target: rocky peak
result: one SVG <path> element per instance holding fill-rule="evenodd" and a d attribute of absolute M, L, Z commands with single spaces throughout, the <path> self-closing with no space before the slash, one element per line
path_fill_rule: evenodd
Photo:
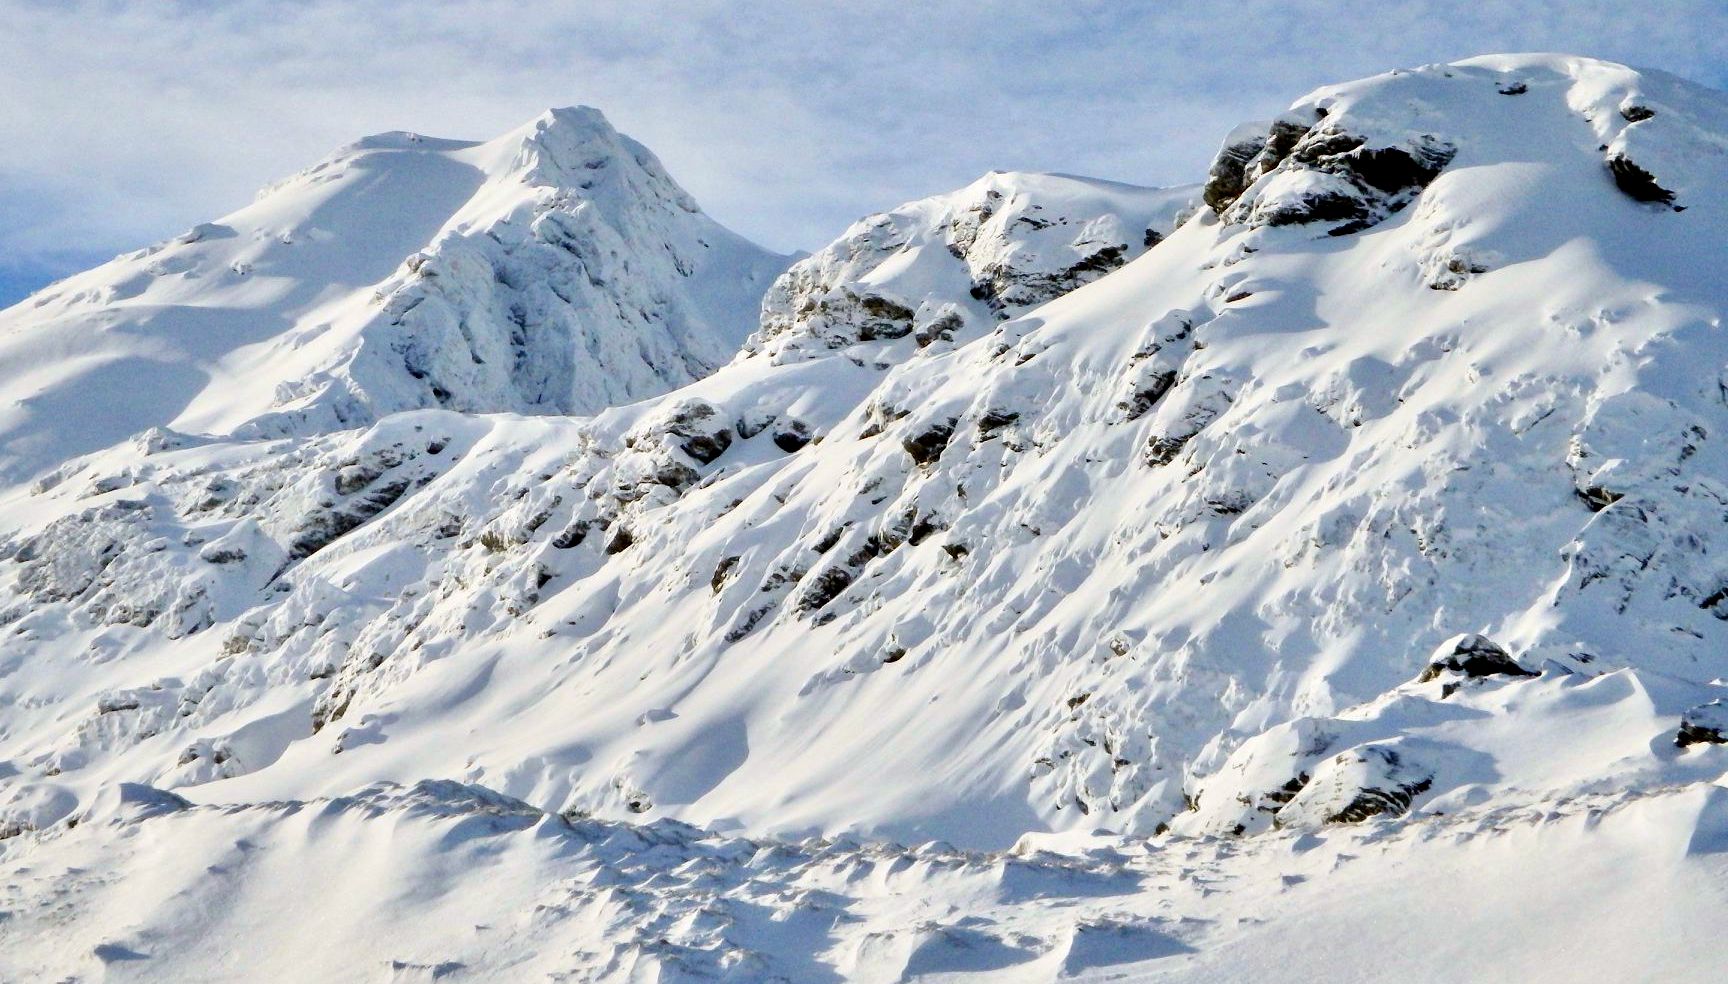
<path fill-rule="evenodd" d="M 746 345 L 746 355 L 765 354 L 778 361 L 805 358 L 860 344 L 879 343 L 871 358 L 889 365 L 920 349 L 965 339 L 1115 270 L 1168 235 L 1193 206 L 1197 188 L 1153 189 L 1067 175 L 995 171 L 954 192 L 914 201 L 858 221 L 840 239 L 795 265 L 777 280 L 764 300 L 762 328 Z M 883 346 L 907 338 L 908 344 Z"/>
<path fill-rule="evenodd" d="M 588 199 L 610 204 L 668 203 L 688 213 L 701 212 L 695 200 L 673 180 L 659 160 L 647 147 L 618 132 L 599 109 L 584 106 L 547 109 L 535 119 L 481 147 L 476 154 L 479 163 L 498 179 L 513 179 L 531 185 L 577 193 Z"/>

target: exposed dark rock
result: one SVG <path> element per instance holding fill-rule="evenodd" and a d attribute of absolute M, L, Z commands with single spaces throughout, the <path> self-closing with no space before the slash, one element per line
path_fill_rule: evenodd
<path fill-rule="evenodd" d="M 1378 815 L 1401 815 L 1407 812 L 1415 798 L 1432 787 L 1434 777 L 1428 776 L 1397 781 L 1396 777 L 1408 771 L 1399 754 L 1390 748 L 1371 746 L 1352 753 L 1366 764 L 1387 775 L 1389 779 L 1384 786 L 1365 787 L 1344 807 L 1326 818 L 1328 823 L 1359 823 Z"/>
<path fill-rule="evenodd" d="M 1455 148 L 1434 140 L 1412 147 L 1359 148 L 1316 159 L 1316 164 L 1327 164 L 1344 167 L 1352 175 L 1383 192 L 1394 193 L 1425 187 L 1435 179 L 1456 154 Z"/>
<path fill-rule="evenodd" d="M 290 542 L 288 553 L 291 560 L 301 560 L 313 554 L 387 509 L 407 492 L 412 483 L 407 477 L 367 487 L 363 493 L 353 495 L 339 507 L 333 506 L 303 517 Z"/>
<path fill-rule="evenodd" d="M 933 319 L 917 329 L 913 337 L 916 345 L 920 348 L 924 348 L 938 341 L 952 341 L 956 332 L 964 328 L 964 320 L 957 312 L 948 311 Z"/>
<path fill-rule="evenodd" d="M 837 544 L 851 524 L 847 523 L 832 529 L 813 545 L 812 549 L 819 554 L 824 554 Z"/>
<path fill-rule="evenodd" d="M 621 526 L 616 530 L 604 549 L 605 554 L 612 555 L 620 553 L 631 546 L 634 542 L 634 536 L 630 530 Z"/>
<path fill-rule="evenodd" d="M 915 312 L 903 304 L 881 296 L 867 295 L 858 299 L 859 306 L 868 319 L 860 325 L 859 339 L 863 341 L 899 338 L 911 333 Z"/>
<path fill-rule="evenodd" d="M 200 552 L 200 558 L 208 563 L 223 565 L 241 562 L 248 558 L 245 550 L 237 546 L 228 546 L 224 547 L 209 547 Z"/>
<path fill-rule="evenodd" d="M 1518 81 L 1503 84 L 1496 89 L 1501 95 L 1520 95 L 1528 92 L 1528 87 L 1526 83 Z"/>
<path fill-rule="evenodd" d="M 1266 145 L 1266 136 L 1257 135 L 1226 144 L 1215 157 L 1210 168 L 1202 193 L 1203 200 L 1215 213 L 1222 214 L 1239 199 L 1251 181 L 1246 172 L 1248 163 L 1259 155 Z"/>
<path fill-rule="evenodd" d="M 1630 105 L 1621 108 L 1620 114 L 1627 123 L 1635 123 L 1652 118 L 1656 115 L 1655 109 L 1641 105 Z"/>
<path fill-rule="evenodd" d="M 739 563 L 741 557 L 734 555 L 723 558 L 717 565 L 711 578 L 710 585 L 713 592 L 718 593 Z"/>
<path fill-rule="evenodd" d="M 851 585 L 857 576 L 853 570 L 841 563 L 824 569 L 813 577 L 798 603 L 798 610 L 806 613 L 819 611 Z"/>
<path fill-rule="evenodd" d="M 947 528 L 933 516 L 927 515 L 919 518 L 910 529 L 906 542 L 915 546 L 921 543 L 930 536 Z"/>
<path fill-rule="evenodd" d="M 551 541 L 554 547 L 560 549 L 569 549 L 580 545 L 585 539 L 593 524 L 591 520 L 579 520 L 572 523 L 561 532 Z"/>
<path fill-rule="evenodd" d="M 1430 682 L 1449 672 L 1462 674 L 1468 678 L 1481 678 L 1494 675 L 1503 675 L 1519 677 L 1531 677 L 1539 674 L 1522 666 L 1502 648 L 1484 636 L 1472 634 L 1461 637 L 1454 646 L 1451 652 L 1434 659 L 1418 678 L 1418 682 Z"/>
<path fill-rule="evenodd" d="M 1263 793 L 1261 804 L 1256 808 L 1262 811 L 1276 814 L 1281 807 L 1292 799 L 1311 781 L 1311 776 L 1306 772 L 1301 772 L 1278 789 Z"/>
<path fill-rule="evenodd" d="M 1246 165 L 1243 192 L 1259 174 L 1278 169 L 1294 168 L 1334 176 L 1330 186 L 1305 192 L 1259 196 L 1251 201 L 1244 199 L 1226 216 L 1229 221 L 1251 221 L 1256 225 L 1281 226 L 1319 222 L 1333 223 L 1332 235 L 1344 235 L 1364 229 L 1408 204 L 1415 194 L 1434 180 L 1455 155 L 1455 147 L 1426 134 L 1399 145 L 1370 147 L 1364 138 L 1329 124 L 1306 128 L 1292 119 L 1276 123 L 1261 152 Z"/>
<path fill-rule="evenodd" d="M 1292 154 L 1301 142 L 1312 131 L 1312 124 L 1289 118 L 1280 118 L 1271 124 L 1263 149 L 1252 163 L 1247 178 L 1250 182 L 1261 174 L 1267 173 Z"/>
<path fill-rule="evenodd" d="M 1599 485 L 1593 485 L 1575 490 L 1579 498 L 1585 502 L 1592 512 L 1599 512 L 1623 498 L 1625 494 L 1607 489 Z"/>
<path fill-rule="evenodd" d="M 969 292 L 975 299 L 986 302 L 998 316 L 1005 316 L 1014 309 L 1025 309 L 1055 298 L 1093 281 L 1122 266 L 1127 260 L 1127 244 L 1113 244 L 1098 248 L 1064 270 L 1048 273 L 1029 273 L 1014 269 L 1002 263 L 994 263 L 987 266 L 977 276 Z"/>
<path fill-rule="evenodd" d="M 918 434 L 903 440 L 902 446 L 917 465 L 927 465 L 937 460 L 952 438 L 958 418 L 949 417 L 946 421 L 932 424 Z"/>
<path fill-rule="evenodd" d="M 1717 619 L 1728 620 L 1728 593 L 1728 585 L 1709 593 L 1700 603 L 1698 607 L 1711 612 Z"/>
<path fill-rule="evenodd" d="M 139 709 L 142 701 L 134 694 L 125 692 L 101 697 L 98 702 L 97 709 L 98 714 L 105 714 Z"/>
<path fill-rule="evenodd" d="M 999 409 L 992 409 L 987 411 L 979 417 L 977 424 L 978 433 L 982 436 L 987 436 L 999 429 L 1015 422 L 1020 417 L 1017 412 Z"/>
<path fill-rule="evenodd" d="M 1319 192 L 1299 199 L 1283 202 L 1261 213 L 1261 220 L 1266 226 L 1277 227 L 1317 222 L 1360 223 L 1366 221 L 1370 214 L 1367 202 L 1359 196 L 1342 192 Z M 1353 225 L 1339 227 L 1355 230 Z"/>
<path fill-rule="evenodd" d="M 720 456 L 732 444 L 732 432 L 728 429 L 721 429 L 711 433 L 693 435 L 680 446 L 683 451 L 702 464 L 710 464 Z"/>
<path fill-rule="evenodd" d="M 1175 384 L 1176 372 L 1172 370 L 1149 373 L 1142 382 L 1141 387 L 1131 394 L 1129 398 L 1118 404 L 1118 409 L 1122 410 L 1126 419 L 1131 421 L 1139 418 L 1151 409 L 1169 390 Z"/>
<path fill-rule="evenodd" d="M 1613 154 L 1607 158 L 1607 164 L 1618 188 L 1630 197 L 1641 202 L 1668 205 L 1678 211 L 1680 207 L 1674 205 L 1675 194 L 1658 183 L 1655 176 L 1623 154 Z"/>
<path fill-rule="evenodd" d="M 1718 699 L 1688 710 L 1682 717 L 1675 743 L 1680 747 L 1687 747 L 1696 744 L 1728 744 L 1728 702 Z"/>
<path fill-rule="evenodd" d="M 776 447 L 787 453 L 794 453 L 811 442 L 811 433 L 808 425 L 798 420 L 791 420 L 780 423 L 776 428 L 772 440 Z"/>
<path fill-rule="evenodd" d="M 1143 460 L 1148 466 L 1159 467 L 1168 464 L 1175 459 L 1192 435 L 1185 436 L 1156 436 L 1150 439 L 1143 454 Z"/>

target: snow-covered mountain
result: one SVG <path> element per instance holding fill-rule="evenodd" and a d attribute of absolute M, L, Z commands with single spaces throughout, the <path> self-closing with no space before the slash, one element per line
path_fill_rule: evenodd
<path fill-rule="evenodd" d="M 361 868 L 369 879 L 331 912 L 320 978 L 1239 979 L 1390 970 L 1417 978 L 1683 974 L 1725 954 L 1660 913 L 1723 915 L 1728 822 L 1728 96 L 1657 73 L 1558 55 L 1492 56 L 1328 86 L 1226 139 L 1203 186 L 1153 191 L 1063 176 L 997 174 L 866 219 L 768 286 L 759 328 L 652 390 L 597 393 L 587 406 L 422 393 L 407 373 L 477 238 L 454 233 L 395 273 L 341 363 L 276 405 L 154 420 L 172 425 L 54 467 L 0 501 L 0 823 L 11 925 L 52 942 L 4 956 L 17 975 L 92 967 L 222 977 L 234 952 L 291 967 L 298 930 L 276 920 L 300 880 Z M 606 235 L 536 233 L 517 252 L 585 255 Z M 1563 906 L 1585 931 L 1527 913 Z"/>
<path fill-rule="evenodd" d="M 352 428 L 399 410 L 441 406 L 469 412 L 584 413 L 668 391 L 699 378 L 727 360 L 755 325 L 761 293 L 789 260 L 756 247 L 710 220 L 643 146 L 615 131 L 595 109 L 556 109 L 495 140 L 477 144 L 395 132 L 366 138 L 265 192 L 242 210 L 60 282 L 0 315 L 0 474 L 17 479 L 155 426 L 196 434 L 282 435 Z"/>

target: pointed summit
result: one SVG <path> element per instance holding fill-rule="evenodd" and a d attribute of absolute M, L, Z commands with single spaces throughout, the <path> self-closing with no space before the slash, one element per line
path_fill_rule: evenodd
<path fill-rule="evenodd" d="M 21 476 L 157 426 L 199 434 L 281 435 L 353 427 L 398 410 L 437 406 L 476 412 L 583 413 L 661 393 L 699 378 L 727 360 L 755 325 L 760 295 L 787 262 L 708 219 L 647 148 L 617 132 L 597 109 L 552 109 L 495 140 L 480 143 L 393 132 L 366 137 L 265 191 L 247 208 L 74 277 L 0 314 L 0 476 Z"/>

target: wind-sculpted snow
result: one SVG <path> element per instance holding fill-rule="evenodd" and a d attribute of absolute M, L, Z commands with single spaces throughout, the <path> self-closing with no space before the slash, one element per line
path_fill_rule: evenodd
<path fill-rule="evenodd" d="M 1545 981 L 1674 977 L 1720 955 L 1720 945 L 1695 928 L 1719 920 L 1727 793 L 1716 787 L 1585 796 L 1531 809 L 1474 810 L 1386 831 L 1276 832 L 1237 845 L 1106 837 L 1028 837 L 1005 853 L 814 838 L 794 841 L 727 836 L 666 820 L 638 826 L 548 813 L 473 784 L 374 784 L 337 797 L 240 805 L 197 805 L 151 787 L 124 784 L 61 831 L 13 836 L 0 851 L 0 897 L 12 946 L 0 949 L 0 973 L 9 979 L 226 980 L 244 976 L 327 981 L 645 980 L 1030 982 L 1141 979 L 1322 979 L 1357 972 L 1424 980 L 1498 977 Z M 1562 906 L 1564 922 L 1533 917 Z"/>
<path fill-rule="evenodd" d="M 550 968 L 665 968 L 752 978 L 913 978 L 946 972 L 1094 976 L 1125 933 L 1132 960 L 1233 978 L 1277 971 L 1326 919 L 1337 866 L 1393 839 L 1361 884 L 1407 900 L 1426 858 L 1456 874 L 1510 861 L 1440 842 L 1487 816 L 1581 825 L 1646 808 L 1665 857 L 1718 852 L 1727 658 L 1728 356 L 1718 256 L 1728 228 L 1728 102 L 1721 94 L 1606 63 L 1555 56 L 1495 56 L 1326 87 L 1227 139 L 1192 215 L 1170 228 L 1195 191 L 1147 192 L 1047 176 L 1002 175 L 868 219 L 774 283 L 757 333 L 725 367 L 676 391 L 584 418 L 414 411 L 336 434 L 218 440 L 165 431 L 66 464 L 4 499 L 0 752 L 11 769 L 0 824 L 45 853 L 99 834 L 64 829 L 116 782 L 144 783 L 203 802 L 395 800 L 372 784 L 454 780 L 412 795 L 481 796 L 526 859 L 564 858 L 568 824 L 627 840 L 677 831 L 678 858 L 568 877 L 614 894 L 546 901 L 542 876 L 475 902 L 471 923 L 542 905 L 507 933 L 576 933 Z M 735 838 L 857 836 L 997 851 L 1042 831 L 1109 831 L 1150 858 L 1203 855 L 1280 879 L 1224 908 L 1160 909 L 1158 879 L 1129 878 L 1134 902 L 1086 902 L 1054 927 L 931 869 L 892 898 L 859 895 L 923 854 L 846 844 L 845 877 L 799 865 L 739 873 Z M 1352 967 L 1397 958 L 1439 975 L 1435 935 L 1475 950 L 1512 932 L 1472 907 L 1460 933 L 1366 931 Z M 1540 841 L 1524 843 L 1633 908 L 1663 890 L 1582 873 L 1637 839 Z M 413 934 L 393 973 L 486 975 L 519 945 L 447 947 Z M 271 808 L 183 806 L 137 824 L 157 831 L 261 822 Z M 1262 935 L 1182 923 L 1259 911 L 1288 890 L 1312 911 Z M 405 830 L 393 807 L 309 806 L 367 830 Z M 755 877 L 795 905 L 714 902 Z M 1546 951 L 1526 976 L 1561 979 L 1575 963 Z M 726 869 L 691 895 L 656 878 Z M 1473 899 L 1484 879 L 1463 874 L 1446 898 Z M 1702 909 L 1689 876 L 1659 882 Z M 912 898 L 948 898 L 946 915 L 925 915 Z M 1332 844 L 1322 865 L 1281 865 Z M 143 938 L 90 940 L 146 954 Z"/>
<path fill-rule="evenodd" d="M 0 476 L 16 480 L 157 425 L 191 433 L 275 436 L 354 428 L 391 412 L 436 406 L 475 412 L 584 413 L 662 393 L 699 378 L 727 360 L 753 327 L 762 292 L 787 262 L 726 231 L 703 214 L 647 149 L 616 132 L 594 109 L 555 110 L 489 143 L 467 143 L 396 133 L 368 138 L 264 192 L 247 208 L 53 286 L 0 314 Z"/>

